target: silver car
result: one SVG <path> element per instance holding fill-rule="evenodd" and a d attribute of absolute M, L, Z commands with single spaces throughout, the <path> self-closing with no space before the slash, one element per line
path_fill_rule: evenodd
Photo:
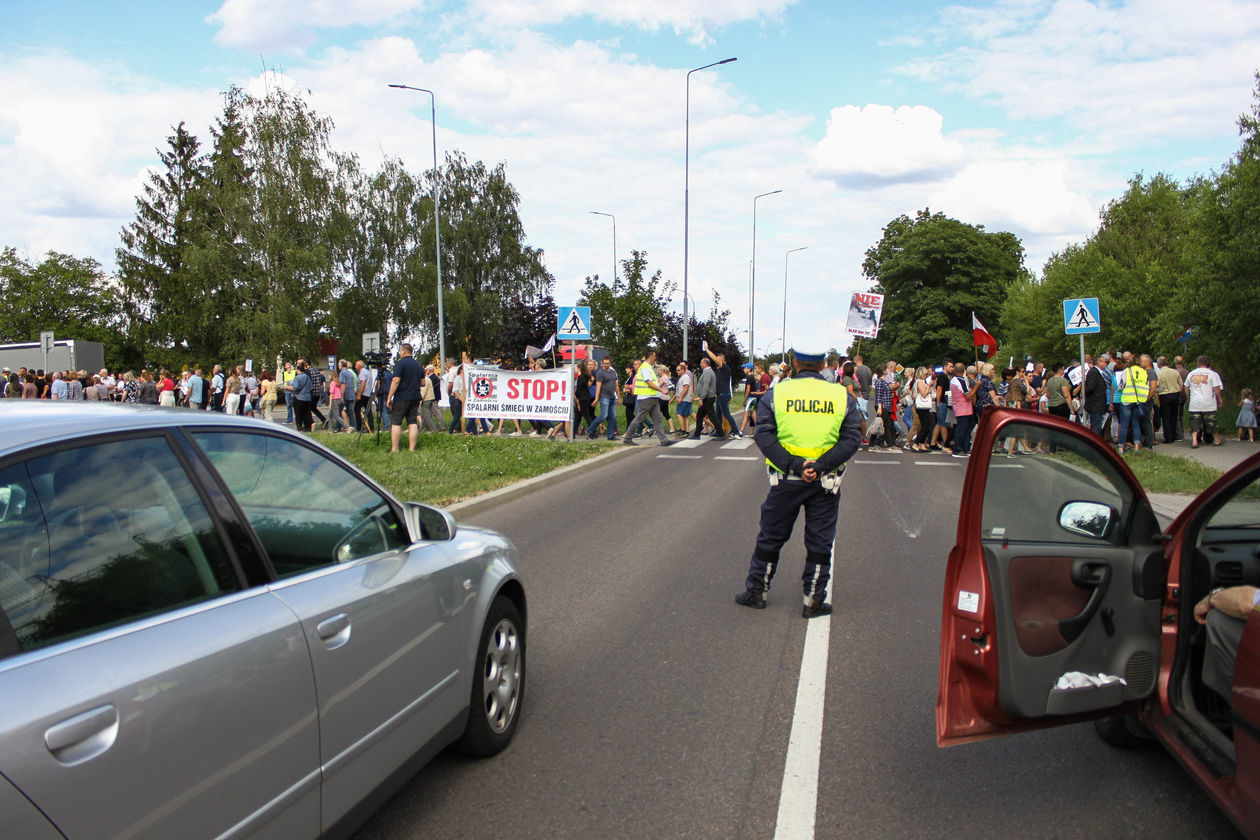
<path fill-rule="evenodd" d="M 0 409 L 0 838 L 231 837 L 303 838 L 346 833 L 438 750 L 458 741 L 472 755 L 490 755 L 504 748 L 515 733 L 525 689 L 526 605 L 511 543 L 493 532 L 457 526 L 447 513 L 420 504 L 402 504 L 336 455 L 281 426 L 208 412 L 3 399 Z"/>

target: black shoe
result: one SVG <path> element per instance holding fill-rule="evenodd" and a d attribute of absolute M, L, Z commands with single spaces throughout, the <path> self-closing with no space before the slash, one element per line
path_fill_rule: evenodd
<path fill-rule="evenodd" d="M 632 439 L 627 438 L 622 441 L 624 445 L 629 446 L 637 446 L 638 444 Z"/>
<path fill-rule="evenodd" d="M 698 440 L 702 439 L 700 435 L 696 434 L 697 435 L 690 435 L 689 438 L 691 440 Z"/>
<path fill-rule="evenodd" d="M 671 440 L 665 440 L 660 442 L 660 446 L 665 447 L 673 446 L 677 441 Z"/>
<path fill-rule="evenodd" d="M 810 599 L 803 604 L 802 616 L 807 619 L 830 615 L 832 612 L 832 605 L 826 603 L 820 599 Z"/>
<path fill-rule="evenodd" d="M 765 593 L 760 591 L 746 590 L 735 597 L 735 604 L 756 609 L 762 609 L 766 608 L 766 600 Z"/>

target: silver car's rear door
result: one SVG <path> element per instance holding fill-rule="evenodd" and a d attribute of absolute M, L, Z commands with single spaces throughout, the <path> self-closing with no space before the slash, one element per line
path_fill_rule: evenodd
<path fill-rule="evenodd" d="M 0 540 L 0 605 L 5 619 L 0 624 L 0 726 L 0 771 L 69 837 L 195 837 L 236 836 L 305 837 L 319 832 L 318 728 L 311 665 L 301 629 L 290 610 L 263 586 L 245 587 L 240 568 L 166 437 L 153 435 L 64 447 L 39 457 L 0 464 L 0 489 L 8 489 Z M 0 813 L 0 836 L 15 836 Z"/>

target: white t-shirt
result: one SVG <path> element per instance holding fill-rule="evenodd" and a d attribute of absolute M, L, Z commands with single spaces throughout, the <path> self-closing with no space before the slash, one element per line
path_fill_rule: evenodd
<path fill-rule="evenodd" d="M 1214 389 L 1223 387 L 1221 378 L 1215 371 L 1209 368 L 1197 368 L 1189 373 L 1185 383 L 1190 392 L 1189 411 L 1194 412 L 1215 412 L 1218 408 Z"/>
<path fill-rule="evenodd" d="M 680 375 L 675 386 L 676 393 L 680 395 L 679 402 L 692 402 L 694 394 L 694 385 L 693 376 L 689 370 Z M 686 392 L 684 395 L 684 388 Z"/>

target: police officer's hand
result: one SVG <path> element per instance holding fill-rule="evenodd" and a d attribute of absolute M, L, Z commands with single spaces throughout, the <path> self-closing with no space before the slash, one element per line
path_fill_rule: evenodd
<path fill-rule="evenodd" d="M 815 461 L 809 460 L 811 461 L 806 461 L 801 474 L 802 478 L 805 482 L 814 482 L 820 477 L 814 465 Z"/>

